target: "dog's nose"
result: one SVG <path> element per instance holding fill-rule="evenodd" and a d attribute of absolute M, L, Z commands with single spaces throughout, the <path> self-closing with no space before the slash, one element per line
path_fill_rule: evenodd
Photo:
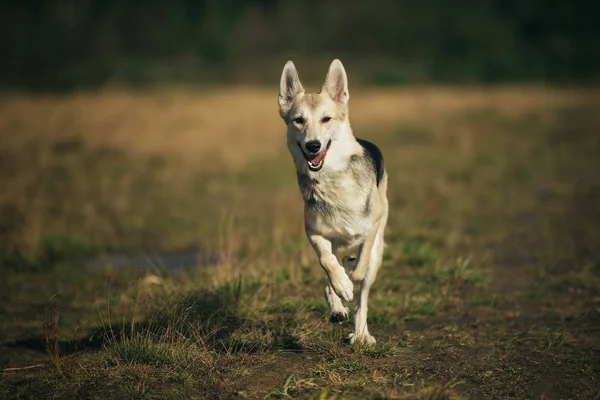
<path fill-rule="evenodd" d="M 316 153 L 320 150 L 321 146 L 321 144 L 318 140 L 314 140 L 306 143 L 305 146 L 308 151 L 312 153 Z"/>

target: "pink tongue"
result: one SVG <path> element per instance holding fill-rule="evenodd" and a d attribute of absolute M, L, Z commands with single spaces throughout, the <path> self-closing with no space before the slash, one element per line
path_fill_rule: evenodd
<path fill-rule="evenodd" d="M 327 150 L 325 150 L 309 161 L 314 165 L 316 165 L 320 164 L 325 157 L 327 152 Z"/>

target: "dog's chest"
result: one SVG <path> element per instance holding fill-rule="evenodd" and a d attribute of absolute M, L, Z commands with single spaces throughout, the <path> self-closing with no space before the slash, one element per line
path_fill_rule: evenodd
<path fill-rule="evenodd" d="M 305 175 L 298 175 L 298 182 L 305 202 L 307 223 L 312 230 L 333 241 L 337 241 L 349 246 L 360 243 L 373 224 L 369 215 L 369 197 L 370 193 L 366 188 L 359 186 L 351 176 L 345 175 L 338 176 L 334 179 L 311 179 Z"/>

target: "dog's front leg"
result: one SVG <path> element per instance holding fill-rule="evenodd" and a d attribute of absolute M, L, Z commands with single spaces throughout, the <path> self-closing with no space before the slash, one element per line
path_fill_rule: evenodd
<path fill-rule="evenodd" d="M 307 233 L 307 236 L 317 255 L 320 263 L 327 275 L 329 283 L 337 295 L 344 300 L 348 302 L 353 301 L 353 284 L 343 267 L 339 263 L 335 255 L 334 255 L 331 242 L 320 235 Z"/>
<path fill-rule="evenodd" d="M 325 290 L 325 296 L 327 303 L 329 307 L 330 315 L 330 323 L 336 323 L 341 324 L 349 319 L 349 308 L 343 305 L 341 298 L 336 294 L 331 284 L 328 280 Z"/>

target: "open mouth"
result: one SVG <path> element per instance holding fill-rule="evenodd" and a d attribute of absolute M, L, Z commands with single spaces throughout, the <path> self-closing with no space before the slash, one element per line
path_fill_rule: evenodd
<path fill-rule="evenodd" d="M 323 149 L 320 153 L 312 154 L 306 154 L 299 142 L 298 144 L 306 161 L 308 166 L 311 171 L 318 171 L 322 168 L 328 150 L 331 144 L 331 140 L 330 139 L 325 149 Z"/>

